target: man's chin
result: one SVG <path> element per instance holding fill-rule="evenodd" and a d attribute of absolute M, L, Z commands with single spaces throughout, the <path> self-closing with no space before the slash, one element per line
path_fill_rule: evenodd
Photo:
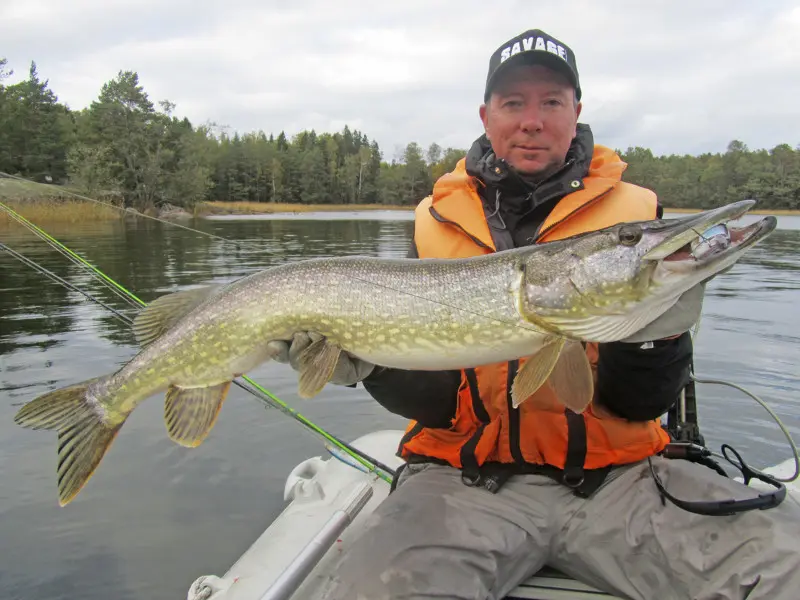
<path fill-rule="evenodd" d="M 551 170 L 552 166 L 539 160 L 521 159 L 518 158 L 508 162 L 518 173 L 527 177 L 538 177 L 546 175 Z"/>

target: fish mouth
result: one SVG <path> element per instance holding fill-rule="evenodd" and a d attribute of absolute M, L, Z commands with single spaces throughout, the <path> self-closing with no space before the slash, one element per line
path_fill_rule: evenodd
<path fill-rule="evenodd" d="M 750 225 L 735 228 L 731 223 L 745 215 L 754 204 L 755 200 L 745 200 L 683 218 L 662 220 L 656 227 L 657 233 L 665 237 L 642 257 L 643 260 L 661 261 L 661 266 L 670 270 L 699 269 L 721 263 L 726 263 L 728 258 L 738 256 L 742 251 L 763 239 L 775 230 L 778 220 L 773 216 L 768 216 Z"/>

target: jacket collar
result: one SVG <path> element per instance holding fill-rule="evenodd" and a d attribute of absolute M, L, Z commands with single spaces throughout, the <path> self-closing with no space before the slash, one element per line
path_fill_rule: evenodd
<path fill-rule="evenodd" d="M 578 135 L 574 138 L 563 167 L 544 181 L 536 183 L 527 180 L 501 159 L 497 160 L 484 134 L 475 141 L 465 157 L 458 161 L 453 171 L 444 175 L 434 183 L 431 211 L 437 219 L 453 222 L 486 246 L 494 249 L 494 244 L 485 219 L 480 190 L 487 187 L 497 187 L 504 194 L 521 192 L 534 193 L 542 202 L 567 195 L 584 189 L 588 180 L 592 185 L 581 196 L 581 204 L 587 204 L 613 187 L 620 181 L 627 164 L 611 148 L 593 144 L 593 136 L 588 125 L 578 124 Z M 581 207 L 571 207 L 565 218 Z M 472 190 L 470 194 L 457 193 L 466 190 Z"/>
<path fill-rule="evenodd" d="M 505 194 L 527 194 L 554 184 L 567 184 L 573 180 L 580 180 L 587 175 L 593 153 L 594 141 L 590 126 L 578 123 L 576 136 L 572 141 L 563 166 L 543 180 L 538 181 L 520 173 L 504 160 L 497 158 L 485 134 L 480 136 L 472 145 L 466 156 L 466 172 L 482 181 L 486 186 L 497 187 Z M 574 189 L 566 189 L 567 194 Z"/>

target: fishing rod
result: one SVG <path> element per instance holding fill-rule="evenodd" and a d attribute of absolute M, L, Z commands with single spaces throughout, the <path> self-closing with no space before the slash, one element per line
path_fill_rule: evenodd
<path fill-rule="evenodd" d="M 269 407 L 278 409 L 323 438 L 334 447 L 342 451 L 362 465 L 368 472 L 373 473 L 390 484 L 395 476 L 395 470 L 321 428 L 262 386 L 244 374 L 242 377 L 249 385 L 233 380 L 235 384 Z M 102 282 L 116 291 L 125 295 L 139 306 L 143 307 L 148 304 L 49 234 L 26 219 L 11 208 L 0 202 L 0 207 L 17 221 L 38 234 L 43 239 L 70 257 L 73 261 L 90 270 L 99 277 Z M 0 250 L 4 250 L 28 266 L 58 283 L 111 311 L 115 316 L 130 326 L 134 322 L 131 318 L 112 308 L 95 297 L 48 270 L 31 259 L 12 249 L 5 244 L 0 243 Z M 331 452 L 337 459 L 342 460 L 335 452 Z"/>

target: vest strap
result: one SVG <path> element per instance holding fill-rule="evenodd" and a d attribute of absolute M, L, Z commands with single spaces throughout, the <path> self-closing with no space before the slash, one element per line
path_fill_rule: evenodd
<path fill-rule="evenodd" d="M 476 372 L 474 368 L 464 370 L 470 390 L 470 394 L 472 402 L 473 411 L 477 418 L 483 423 L 488 423 L 490 418 L 483 402 L 480 396 Z"/>
<path fill-rule="evenodd" d="M 573 488 L 577 488 L 583 483 L 585 478 L 584 467 L 587 450 L 587 444 L 586 425 L 583 415 L 576 413 L 569 409 L 565 409 L 565 413 L 568 429 L 567 448 L 565 464 L 563 472 L 563 483 L 568 486 Z"/>
<path fill-rule="evenodd" d="M 480 467 L 477 460 L 476 453 L 476 449 L 486 426 L 491 420 L 480 396 L 477 379 L 477 375 L 474 369 L 467 369 L 464 371 L 470 390 L 470 395 L 473 411 L 475 415 L 481 422 L 474 434 L 462 445 L 460 452 L 460 457 L 462 468 L 462 480 L 468 485 L 474 485 L 481 479 Z"/>
<path fill-rule="evenodd" d="M 519 408 L 514 408 L 513 404 L 512 391 L 513 383 L 519 368 L 519 361 L 516 359 L 508 362 L 508 366 L 506 388 L 506 400 L 508 415 L 508 442 L 510 452 L 515 462 L 520 465 L 524 465 L 525 461 L 520 446 L 520 438 L 521 418 Z"/>
<path fill-rule="evenodd" d="M 475 452 L 477 445 L 481 438 L 487 423 L 482 423 L 475 432 L 462 446 L 460 452 L 460 457 L 462 468 L 462 481 L 468 485 L 476 485 L 480 480 L 481 475 Z"/>

